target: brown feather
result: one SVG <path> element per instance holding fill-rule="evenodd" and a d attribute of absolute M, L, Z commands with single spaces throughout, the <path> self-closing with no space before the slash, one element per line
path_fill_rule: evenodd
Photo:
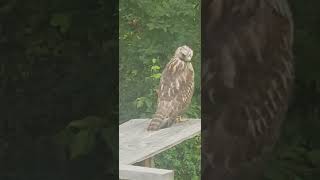
<path fill-rule="evenodd" d="M 273 146 L 277 138 L 281 124 L 286 112 L 293 83 L 294 73 L 292 53 L 293 33 L 293 24 L 290 11 L 286 0 L 203 0 L 203 38 L 204 44 L 202 52 L 204 60 L 202 64 L 202 115 L 203 143 L 202 160 L 203 178 L 224 180 L 228 179 L 259 179 L 251 175 L 259 170 L 247 169 L 245 164 L 250 163 L 252 168 L 257 168 L 264 156 Z M 257 172 L 258 176 L 262 174 Z"/>

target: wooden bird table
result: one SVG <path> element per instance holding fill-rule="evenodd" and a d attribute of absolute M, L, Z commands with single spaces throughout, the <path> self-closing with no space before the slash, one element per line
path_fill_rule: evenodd
<path fill-rule="evenodd" d="M 154 168 L 153 161 L 153 156 L 154 156 L 166 150 L 179 144 L 184 141 L 193 137 L 200 133 L 201 129 L 201 123 L 200 119 L 188 119 L 167 128 L 156 131 L 146 131 L 148 124 L 149 126 L 150 119 L 133 119 L 124 123 L 119 126 L 119 179 L 138 180 L 174 180 L 174 174 L 173 170 L 167 170 Z"/>

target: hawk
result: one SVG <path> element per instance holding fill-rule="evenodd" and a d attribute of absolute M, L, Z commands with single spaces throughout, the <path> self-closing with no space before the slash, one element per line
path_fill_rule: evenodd
<path fill-rule="evenodd" d="M 190 105 L 194 90 L 194 71 L 192 66 L 191 61 L 193 54 L 193 50 L 185 45 L 180 47 L 176 50 L 174 55 L 166 66 L 162 73 L 159 86 L 157 91 L 158 97 L 157 104 L 157 108 L 147 129 L 147 130 L 152 131 L 158 130 L 164 128 L 171 126 L 182 114 L 187 108 Z"/>
<path fill-rule="evenodd" d="M 252 179 L 261 179 L 264 161 L 278 138 L 281 125 L 287 111 L 294 80 L 294 73 L 292 49 L 293 39 L 293 22 L 290 10 L 286 0 L 204 0 L 202 6 L 203 38 L 202 87 L 201 91 L 202 99 L 202 175 L 203 179 L 231 180 Z"/>

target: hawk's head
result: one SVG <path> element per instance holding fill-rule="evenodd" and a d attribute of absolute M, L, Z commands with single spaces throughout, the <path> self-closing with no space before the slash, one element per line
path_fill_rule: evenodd
<path fill-rule="evenodd" d="M 175 53 L 175 56 L 180 59 L 187 62 L 191 61 L 193 54 L 193 50 L 189 47 L 185 45 L 183 46 L 182 46 L 178 48 L 177 49 Z"/>

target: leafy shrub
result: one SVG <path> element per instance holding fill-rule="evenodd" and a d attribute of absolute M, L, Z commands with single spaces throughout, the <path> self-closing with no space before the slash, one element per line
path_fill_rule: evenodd
<path fill-rule="evenodd" d="M 162 153 L 161 153 L 155 157 L 155 165 L 162 168 L 167 169 L 171 169 L 175 170 L 175 179 L 178 180 L 200 180 L 200 174 L 201 168 L 200 161 L 201 145 L 201 141 L 200 134 L 192 139 L 186 141 Z"/>

